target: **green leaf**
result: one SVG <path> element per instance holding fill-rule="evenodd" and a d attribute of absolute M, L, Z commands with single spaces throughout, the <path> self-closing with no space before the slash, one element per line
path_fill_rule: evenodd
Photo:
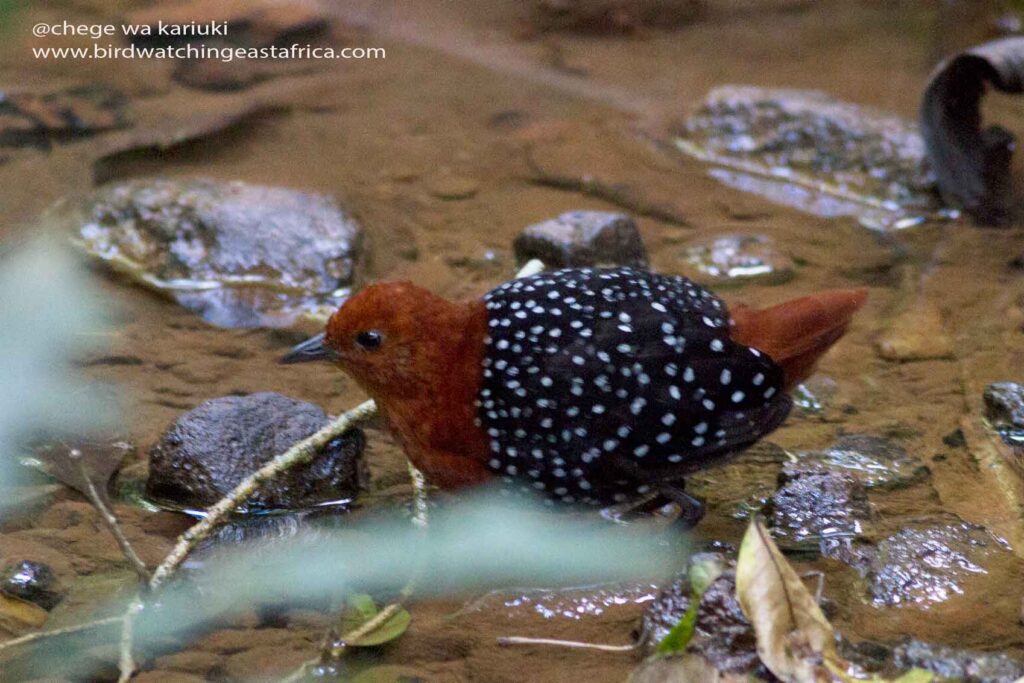
<path fill-rule="evenodd" d="M 666 635 L 658 644 L 655 650 L 655 654 L 662 655 L 680 654 L 684 652 L 694 633 L 700 601 L 700 597 L 694 592 L 691 596 L 690 603 L 686 611 L 680 620 Z"/>
<path fill-rule="evenodd" d="M 407 610 L 401 608 L 389 618 L 372 630 L 364 635 L 354 638 L 345 638 L 346 645 L 354 647 L 365 647 L 379 645 L 395 639 L 402 635 L 407 629 L 411 620 L 411 616 Z M 341 637 L 362 627 L 369 621 L 378 615 L 378 610 L 371 596 L 364 594 L 355 594 L 348 597 L 346 601 L 346 606 L 340 621 Z"/>
<path fill-rule="evenodd" d="M 654 654 L 661 655 L 675 654 L 684 652 L 694 633 L 700 602 L 707 589 L 725 570 L 721 557 L 714 553 L 701 553 L 692 557 L 688 575 L 691 591 L 690 602 L 686 611 L 677 623 L 658 644 Z"/>

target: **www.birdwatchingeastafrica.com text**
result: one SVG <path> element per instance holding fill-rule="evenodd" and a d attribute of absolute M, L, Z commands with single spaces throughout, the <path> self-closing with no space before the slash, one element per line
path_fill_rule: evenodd
<path fill-rule="evenodd" d="M 125 46 L 94 44 L 90 46 L 72 47 L 33 47 L 33 57 L 40 59 L 178 59 L 201 60 L 214 59 L 224 62 L 245 59 L 383 59 L 387 56 L 383 47 L 339 47 L 304 45 L 252 47 L 230 47 L 186 44 L 175 46 L 138 46 L 133 44 Z"/>

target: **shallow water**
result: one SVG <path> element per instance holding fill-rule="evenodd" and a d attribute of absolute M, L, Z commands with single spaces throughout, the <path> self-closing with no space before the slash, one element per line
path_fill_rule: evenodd
<path fill-rule="evenodd" d="M 625 186 L 646 203 L 671 208 L 687 225 L 641 216 L 638 222 L 656 271 L 693 274 L 685 249 L 727 235 L 763 235 L 794 264 L 792 276 L 722 290 L 726 299 L 762 306 L 830 287 L 868 286 L 871 298 L 846 338 L 825 358 L 805 402 L 768 441 L 728 466 L 696 476 L 692 487 L 709 500 L 709 515 L 693 533 L 695 545 L 736 546 L 750 510 L 770 494 L 786 454 L 823 450 L 846 432 L 885 436 L 928 467 L 929 475 L 905 487 L 870 489 L 873 544 L 892 537 L 911 520 L 954 515 L 995 535 L 982 560 L 969 556 L 939 598 L 895 605 L 872 599 L 867 579 L 839 561 L 800 556 L 799 569 L 822 569 L 837 628 L 852 639 L 892 640 L 906 634 L 931 642 L 1024 654 L 1024 627 L 1020 622 L 1024 545 L 1019 476 L 983 422 L 982 390 L 991 381 L 1024 381 L 1024 275 L 1008 263 L 1024 252 L 1024 229 L 978 229 L 966 220 L 928 223 L 885 236 L 864 228 L 855 218 L 815 216 L 717 181 L 704 164 L 671 150 L 666 132 L 697 107 L 711 87 L 733 83 L 823 90 L 838 98 L 912 119 L 935 57 L 966 40 L 937 18 L 928 3 L 822 2 L 799 11 L 724 2 L 691 27 L 621 36 L 522 35 L 515 1 L 390 3 L 352 1 L 330 6 L 343 36 L 388 49 L 386 61 L 319 63 L 312 72 L 290 73 L 231 94 L 191 91 L 170 80 L 166 64 L 95 62 L 86 77 L 117 85 L 130 97 L 135 128 L 162 129 L 245 108 L 249 97 L 277 103 L 236 126 L 158 153 L 109 153 L 115 132 L 46 150 L 15 150 L 0 167 L 0 239 L 13 242 L 54 200 L 90 191 L 95 181 L 153 175 L 234 179 L 333 194 L 366 225 L 372 255 L 365 278 L 411 279 L 450 297 L 476 296 L 513 274 L 512 241 L 523 227 L 573 209 L 621 210 L 606 201 L 529 181 L 534 170 Z M 119 384 L 127 393 L 123 432 L 144 454 L 176 416 L 206 399 L 234 393 L 277 391 L 339 413 L 365 399 L 350 379 L 320 366 L 277 366 L 276 357 L 316 326 L 286 331 L 217 329 L 172 303 L 96 269 L 93 278 L 119 314 L 109 350 L 82 367 L 90 378 Z M 413 625 L 401 639 L 356 661 L 403 665 L 428 680 L 622 681 L 637 661 L 633 654 L 500 647 L 495 639 L 506 634 L 627 644 L 644 606 L 648 587 L 553 596 L 522 593 L 412 600 Z M 85 618 L 103 595 L 132 586 L 119 550 L 78 493 L 53 488 L 40 492 L 2 527 L 0 557 L 30 552 L 45 558 L 72 590 L 45 625 L 53 628 Z M 237 681 L 266 665 L 286 671 L 315 654 L 329 621 L 327 605 L 272 614 L 248 610 L 214 633 L 146 663 L 147 668 Z M 372 488 L 367 507 L 407 504 L 411 497 L 404 457 L 389 435 L 373 425 L 367 432 Z M 173 512 L 153 512 L 123 501 L 116 509 L 143 561 L 156 566 L 191 519 Z M 953 351 L 896 362 L 880 357 L 874 342 L 879 335 L 921 332 L 900 322 L 917 310 L 931 310 Z M 20 38 L 0 47 L 0 82 L 54 85 L 82 80 L 82 65 L 32 60 Z M 115 4 L 95 1 L 24 10 L 18 22 L 93 16 Z M 1020 132 L 1019 104 L 999 100 L 987 112 Z M 146 471 L 138 461 L 121 474 L 128 483 Z M 870 477 L 872 463 L 847 462 Z M 961 428 L 965 442 L 946 439 Z M 914 350 L 923 340 L 903 339 Z"/>

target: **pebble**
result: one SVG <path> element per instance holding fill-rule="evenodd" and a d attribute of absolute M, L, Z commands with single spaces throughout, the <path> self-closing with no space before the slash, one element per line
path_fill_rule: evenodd
<path fill-rule="evenodd" d="M 514 247 L 517 261 L 521 264 L 535 258 L 540 260 L 550 269 L 569 267 L 606 266 L 630 266 L 647 269 L 649 262 L 647 249 L 640 235 L 637 224 L 631 217 L 621 213 L 579 210 L 564 213 L 557 217 L 526 227 L 515 240 Z"/>

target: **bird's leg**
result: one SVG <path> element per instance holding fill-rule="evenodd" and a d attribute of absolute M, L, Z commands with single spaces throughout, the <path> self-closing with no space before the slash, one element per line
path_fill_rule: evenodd
<path fill-rule="evenodd" d="M 706 511 L 704 500 L 686 493 L 684 485 L 664 484 L 657 489 L 659 495 L 655 498 L 666 498 L 680 507 L 679 521 L 686 529 L 693 528 L 702 519 Z"/>
<path fill-rule="evenodd" d="M 685 481 L 679 480 L 678 482 L 668 483 L 655 486 L 653 493 L 632 502 L 608 507 L 601 511 L 602 516 L 614 522 L 624 523 L 633 518 L 648 516 L 670 517 L 674 516 L 674 508 L 678 508 L 678 515 L 673 521 L 681 522 L 685 530 L 694 527 L 705 515 L 705 505 L 703 500 L 685 492 Z M 670 505 L 674 506 L 673 511 L 666 513 L 663 509 Z"/>

